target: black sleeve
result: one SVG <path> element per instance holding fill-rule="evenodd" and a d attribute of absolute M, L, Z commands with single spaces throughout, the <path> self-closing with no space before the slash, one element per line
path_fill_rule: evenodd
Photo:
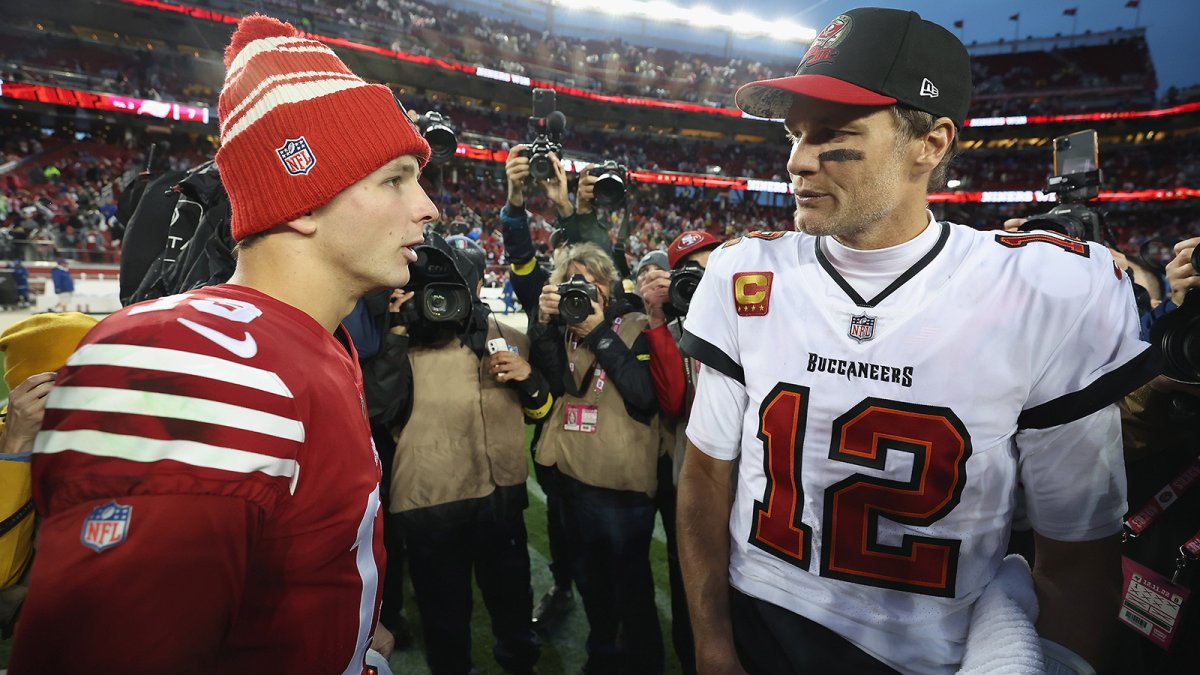
<path fill-rule="evenodd" d="M 650 345 L 644 334 L 639 333 L 632 346 L 628 348 L 606 322 L 587 335 L 583 341 L 596 355 L 599 363 L 606 373 L 610 383 L 615 386 L 623 398 L 627 413 L 636 420 L 648 424 L 658 409 L 657 393 L 650 367 Z"/>
<path fill-rule="evenodd" d="M 540 297 L 542 290 L 549 278 L 549 274 L 532 260 L 527 264 L 533 266 L 523 274 L 519 271 L 517 266 L 513 266 L 510 278 L 515 296 L 528 315 L 531 323 L 536 322 Z"/>
<path fill-rule="evenodd" d="M 529 227 L 529 214 L 525 208 L 506 203 L 501 209 L 500 216 L 502 239 L 507 257 L 509 262 L 516 266 L 521 266 L 535 257 L 535 250 Z"/>
<path fill-rule="evenodd" d="M 530 354 L 529 361 L 534 371 L 539 372 L 544 376 L 550 394 L 560 398 L 565 392 L 566 357 L 562 331 L 558 327 L 530 320 L 528 333 L 530 344 Z"/>
<path fill-rule="evenodd" d="M 543 409 L 552 398 L 550 388 L 547 380 L 537 368 L 532 368 L 530 376 L 524 381 L 512 383 L 517 392 L 521 405 L 526 411 L 537 411 Z M 528 423 L 538 423 L 540 418 L 531 417 L 527 412 L 526 417 Z"/>
<path fill-rule="evenodd" d="M 411 365 L 407 358 L 409 339 L 407 335 L 396 335 L 389 332 L 385 335 L 380 354 L 363 365 L 364 390 L 370 423 L 388 429 L 405 426 L 411 414 L 413 390 Z"/>

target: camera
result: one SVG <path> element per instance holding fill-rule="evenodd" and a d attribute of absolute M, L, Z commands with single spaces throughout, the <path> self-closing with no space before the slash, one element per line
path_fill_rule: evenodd
<path fill-rule="evenodd" d="M 417 261 L 410 265 L 410 282 L 404 287 L 404 291 L 414 291 L 414 297 L 391 316 L 391 325 L 409 325 L 422 322 L 441 324 L 464 323 L 470 316 L 473 305 L 473 295 L 455 261 L 455 252 L 439 235 L 431 235 L 428 243 L 415 247 Z"/>
<path fill-rule="evenodd" d="M 418 116 L 417 125 L 421 134 L 430 145 L 431 153 L 430 162 L 436 164 L 442 164 L 451 160 L 455 155 L 457 148 L 457 139 L 449 117 L 435 111 L 430 111 Z"/>
<path fill-rule="evenodd" d="M 620 205 L 626 198 L 626 178 L 627 168 L 619 163 L 609 160 L 588 170 L 588 174 L 599 177 L 593 188 L 593 199 L 598 206 L 609 207 Z"/>
<path fill-rule="evenodd" d="M 1177 309 L 1166 314 L 1153 325 L 1151 332 L 1151 344 L 1161 349 L 1163 374 L 1172 379 L 1185 383 L 1200 384 L 1200 289 L 1192 289 L 1185 295 L 1182 305 Z"/>
<path fill-rule="evenodd" d="M 1033 216 L 1019 227 L 1020 231 L 1048 230 L 1081 240 L 1113 245 L 1113 239 L 1100 212 L 1085 204 L 1098 196 L 1102 175 L 1098 165 L 1098 148 L 1095 130 L 1086 130 L 1053 139 L 1054 173 L 1043 192 L 1057 194 L 1060 204 L 1046 213 Z"/>
<path fill-rule="evenodd" d="M 533 114 L 529 119 L 530 132 L 532 137 L 528 148 L 522 151 L 521 156 L 529 157 L 530 179 L 540 181 L 555 176 L 553 164 L 549 156 L 551 152 L 561 156 L 562 137 L 566 127 L 566 116 L 556 109 L 555 90 L 545 89 L 534 89 L 532 93 L 533 99 Z"/>
<path fill-rule="evenodd" d="M 586 281 L 582 275 L 576 274 L 569 281 L 559 284 L 557 289 L 560 299 L 558 308 L 560 317 L 562 322 L 569 325 L 581 323 L 592 314 L 592 302 L 598 302 L 598 292 L 595 285 Z"/>
<path fill-rule="evenodd" d="M 704 273 L 704 269 L 698 261 L 690 260 L 671 271 L 671 278 L 668 290 L 668 303 L 663 309 L 665 314 L 672 317 L 683 317 L 687 315 L 691 301 Z"/>

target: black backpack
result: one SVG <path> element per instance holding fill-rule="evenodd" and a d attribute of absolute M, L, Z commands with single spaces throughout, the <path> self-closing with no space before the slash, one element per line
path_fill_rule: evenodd
<path fill-rule="evenodd" d="M 200 287 L 222 283 L 229 279 L 235 268 L 231 230 L 231 206 L 214 161 L 209 161 L 188 171 L 179 179 L 176 174 L 168 173 L 148 182 L 128 224 L 123 241 L 120 280 L 121 303 L 125 305 L 185 292 Z"/>

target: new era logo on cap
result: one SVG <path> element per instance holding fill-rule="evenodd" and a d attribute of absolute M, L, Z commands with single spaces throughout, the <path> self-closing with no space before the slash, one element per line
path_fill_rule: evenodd
<path fill-rule="evenodd" d="M 921 85 L 920 95 L 934 98 L 938 97 L 939 93 L 938 89 L 928 78 L 924 78 Z"/>

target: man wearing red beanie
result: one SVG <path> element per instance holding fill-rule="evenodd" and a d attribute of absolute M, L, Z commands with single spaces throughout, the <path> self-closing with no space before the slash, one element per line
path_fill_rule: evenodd
<path fill-rule="evenodd" d="M 227 74 L 219 104 L 222 146 L 215 159 L 231 201 L 239 262 L 230 283 L 131 306 L 97 325 L 59 373 L 33 453 L 33 493 L 42 521 L 39 546 L 10 664 L 11 673 L 365 673 L 364 654 L 376 628 L 383 549 L 379 501 L 379 464 L 370 437 L 355 351 L 339 322 L 365 293 L 404 286 L 424 224 L 436 218 L 436 209 L 417 182 L 431 151 L 386 86 L 369 85 L 350 72 L 330 49 L 278 21 L 257 14 L 241 21 L 226 53 Z"/>

